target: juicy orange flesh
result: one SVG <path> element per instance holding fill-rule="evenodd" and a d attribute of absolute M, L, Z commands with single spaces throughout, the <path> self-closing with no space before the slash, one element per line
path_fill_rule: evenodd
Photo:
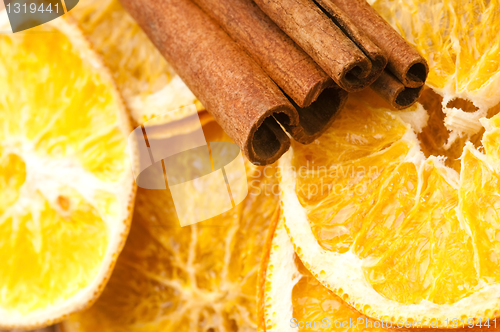
<path fill-rule="evenodd" d="M 272 169 L 268 169 L 265 177 L 263 168 L 247 167 L 249 194 L 241 204 L 221 215 L 191 226 L 180 227 L 169 191 L 139 189 L 134 214 L 131 232 L 111 278 L 100 299 L 88 311 L 74 315 L 62 325 L 72 331 L 89 332 L 97 330 L 104 332 L 110 331 L 191 331 L 236 331 L 255 330 L 257 325 L 256 302 L 257 273 L 264 244 L 266 231 L 277 205 L 277 197 L 271 192 L 278 192 L 277 185 Z M 206 136 L 208 141 L 220 141 L 220 127 L 213 123 L 203 128 L 212 127 Z M 198 212 L 193 205 L 193 214 Z"/>
<path fill-rule="evenodd" d="M 382 215 L 383 225 L 376 223 L 370 224 L 376 230 L 365 237 L 358 237 L 357 243 L 370 243 L 370 238 L 384 239 L 378 243 L 378 248 L 367 252 L 356 250 L 361 257 L 375 260 L 372 266 L 365 268 L 366 277 L 377 291 L 382 294 L 398 294 L 393 298 L 404 303 L 417 303 L 424 299 L 430 299 L 437 303 L 447 303 L 450 298 L 455 301 L 470 294 L 477 283 L 477 278 L 474 272 L 473 249 L 470 238 L 460 226 L 455 210 L 458 202 L 457 192 L 447 184 L 437 170 L 430 165 L 430 170 L 423 172 L 423 182 L 419 202 L 409 199 L 405 202 L 401 202 L 388 195 L 384 199 L 394 204 L 394 208 L 381 202 L 383 211 L 377 211 L 376 207 L 370 210 L 374 217 Z M 394 189 L 382 188 L 382 193 Z M 399 194 L 403 197 L 406 196 L 403 189 Z M 412 172 L 414 176 L 413 180 L 416 180 L 416 172 Z M 406 211 L 398 212 L 406 207 Z M 443 287 L 448 292 L 442 292 Z M 419 181 L 413 181 L 417 185 Z M 403 174 L 398 174 L 404 178 Z"/>
<path fill-rule="evenodd" d="M 123 137 L 117 126 L 117 119 L 116 105 L 120 102 L 102 80 L 100 71 L 82 59 L 67 37 L 60 32 L 46 27 L 36 29 L 31 33 L 16 35 L 0 35 L 0 58 L 13 60 L 0 63 L 0 109 L 2 128 L 0 132 L 0 140 L 12 145 L 20 145 L 27 140 L 34 150 L 52 158 L 72 157 L 76 159 L 85 169 L 102 179 L 111 180 L 119 179 L 124 170 L 123 160 L 127 158 Z"/>
<path fill-rule="evenodd" d="M 375 0 L 372 5 L 382 16 L 426 57 L 430 66 L 430 71 L 427 83 L 434 87 L 442 88 L 450 84 L 455 92 L 466 91 L 474 93 L 489 82 L 493 76 L 500 72 L 500 60 L 498 56 L 500 49 L 500 41 L 497 36 L 500 19 L 500 5 L 498 0 L 479 0 L 475 1 L 463 0 Z"/>
<path fill-rule="evenodd" d="M 318 139 L 318 143 L 306 146 L 295 144 L 293 165 L 298 169 L 296 191 L 301 203 L 306 209 L 313 233 L 321 246 L 327 250 L 344 253 L 350 250 L 363 259 L 365 277 L 375 290 L 387 298 L 407 304 L 415 304 L 425 300 L 440 304 L 453 303 L 476 291 L 479 284 L 500 282 L 500 273 L 497 268 L 500 224 L 498 212 L 500 197 L 495 194 L 500 189 L 498 179 L 498 153 L 499 129 L 489 130 L 483 143 L 485 152 L 490 161 L 464 156 L 459 173 L 446 168 L 432 155 L 426 161 L 415 135 L 410 128 L 386 109 L 367 106 L 370 101 L 358 96 L 351 99 L 327 133 Z M 498 124 L 498 115 L 488 121 L 491 127 Z M 402 136 L 406 130 L 414 138 L 408 139 Z M 463 215 L 462 221 L 456 211 Z"/>
<path fill-rule="evenodd" d="M 1 146 L 0 147 L 0 190 L 3 194 L 3 203 L 0 207 L 0 214 L 1 214 L 18 199 L 20 192 L 19 192 L 22 185 L 25 181 L 26 175 L 26 165 L 18 155 L 3 153 Z"/>
<path fill-rule="evenodd" d="M 29 211 L 24 214 L 6 218 L 0 226 L 0 233 L 2 237 L 0 244 L 0 259 L 6 264 L 0 271 L 0 283 L 5 291 L 0 298 L 0 307 L 15 309 L 22 313 L 27 313 L 37 309 L 41 309 L 50 304 L 58 304 L 74 295 L 93 280 L 97 273 L 106 250 L 108 234 L 106 227 L 95 210 L 86 201 L 72 208 L 71 217 L 65 218 L 52 208 L 43 197 L 38 196 L 32 204 L 42 205 Z M 48 304 L 46 299 L 51 299 Z"/>
<path fill-rule="evenodd" d="M 323 286 L 304 266 L 298 257 L 295 255 L 295 263 L 301 275 L 300 279 L 294 287 L 292 293 L 293 317 L 298 331 L 328 331 L 332 330 L 337 331 L 385 331 L 386 329 L 380 327 L 380 322 L 377 322 L 379 328 L 373 325 L 375 322 L 364 316 L 354 309 L 346 304 L 341 298 Z M 359 323 L 359 327 L 355 324 Z"/>
<path fill-rule="evenodd" d="M 500 217 L 499 213 L 500 209 L 500 201 L 497 196 L 500 191 L 500 174 L 492 170 L 483 162 L 478 157 L 473 155 L 470 151 L 466 151 L 463 158 L 464 171 L 462 174 L 462 185 L 459 192 L 464 213 L 464 218 L 469 226 L 472 234 L 477 241 L 475 246 L 480 254 L 476 259 L 476 263 L 479 263 L 481 276 L 491 282 L 496 282 L 498 277 L 498 266 L 500 263 Z"/>
<path fill-rule="evenodd" d="M 87 56 L 76 49 L 66 35 L 48 26 L 42 26 L 21 34 L 0 35 L 0 148 L 0 190 L 2 197 L 0 204 L 0 260 L 5 263 L 0 271 L 0 307 L 24 313 L 60 304 L 91 283 L 97 275 L 108 245 L 109 231 L 103 218 L 118 214 L 118 199 L 105 188 L 92 192 L 99 202 L 89 200 L 89 190 L 82 183 L 90 186 L 94 183 L 114 181 L 123 178 L 127 158 L 124 135 L 118 128 L 118 109 L 120 102 L 109 80 L 103 80 L 101 69 L 82 59 Z"/>

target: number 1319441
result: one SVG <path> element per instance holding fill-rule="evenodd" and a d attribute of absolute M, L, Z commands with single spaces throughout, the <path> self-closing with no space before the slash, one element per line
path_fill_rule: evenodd
<path fill-rule="evenodd" d="M 43 2 L 39 5 L 35 3 L 29 3 L 31 4 L 26 3 L 22 4 L 18 3 L 10 4 L 9 2 L 6 6 L 7 13 L 13 13 L 17 14 L 22 13 L 28 14 L 26 13 L 42 13 L 46 12 L 50 13 L 54 12 L 55 13 L 59 13 L 60 8 L 58 3 L 53 6 L 49 2 L 45 7 Z"/>
<path fill-rule="evenodd" d="M 485 328 L 496 328 L 497 326 L 496 318 L 488 321 L 483 322 L 479 321 L 476 321 L 472 318 L 466 319 L 468 318 L 457 319 L 459 318 L 454 318 L 452 319 L 445 319 L 445 322 L 446 328 L 466 328 L 464 327 L 472 328 L 476 327 Z"/>

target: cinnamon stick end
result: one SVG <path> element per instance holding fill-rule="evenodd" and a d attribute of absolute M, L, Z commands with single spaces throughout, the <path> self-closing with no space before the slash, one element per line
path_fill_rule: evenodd
<path fill-rule="evenodd" d="M 412 63 L 408 68 L 403 76 L 403 84 L 407 87 L 412 88 L 416 88 L 420 87 L 424 85 L 427 78 L 429 72 L 429 68 L 427 62 L 422 58 Z"/>
<path fill-rule="evenodd" d="M 384 71 L 381 75 L 371 86 L 371 88 L 394 108 L 400 110 L 407 108 L 414 104 L 418 99 L 423 88 L 423 85 L 416 88 L 405 87 L 397 78 L 387 71 Z"/>
<path fill-rule="evenodd" d="M 275 117 L 280 118 L 283 123 L 289 123 L 290 121 L 287 113 L 272 113 L 253 129 L 243 147 L 245 154 L 249 160 L 251 162 L 257 165 L 266 165 L 274 163 L 277 160 L 290 148 L 290 140 L 286 133 L 283 130 Z"/>
<path fill-rule="evenodd" d="M 338 85 L 343 89 L 349 92 L 354 92 L 359 91 L 366 87 L 371 83 L 367 79 L 370 75 L 372 71 L 372 64 L 370 60 L 365 57 L 354 63 L 349 66 L 345 67 L 341 73 L 337 81 Z"/>
<path fill-rule="evenodd" d="M 407 108 L 411 106 L 419 99 L 423 86 L 421 86 L 416 88 L 412 88 L 406 87 L 399 93 L 391 104 L 395 109 L 401 110 Z"/>
<path fill-rule="evenodd" d="M 334 87 L 327 88 L 318 96 L 317 100 L 308 107 L 302 108 L 297 107 L 297 111 L 299 116 L 299 125 L 292 127 L 285 127 L 287 130 L 296 141 L 302 144 L 309 144 L 324 133 L 328 129 L 335 119 L 339 112 L 343 107 L 347 99 L 348 93 L 344 90 L 335 85 Z"/>

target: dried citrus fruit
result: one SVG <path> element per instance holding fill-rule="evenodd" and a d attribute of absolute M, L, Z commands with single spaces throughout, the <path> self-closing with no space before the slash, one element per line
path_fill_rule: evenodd
<path fill-rule="evenodd" d="M 109 72 L 89 45 L 76 25 L 62 18 L 23 33 L 0 35 L 0 162 L 0 259 L 3 263 L 0 273 L 0 327 L 26 328 L 49 324 L 71 313 L 88 307 L 98 296 L 106 283 L 127 235 L 135 191 L 126 145 L 130 127 L 128 116 Z"/>
<path fill-rule="evenodd" d="M 342 299 L 326 288 L 305 268 L 296 254 L 285 229 L 282 216 L 275 229 L 271 228 L 272 240 L 266 259 L 263 259 L 262 276 L 260 280 L 262 287 L 261 297 L 262 305 L 263 330 L 268 332 L 304 331 L 332 330 L 351 331 L 385 331 L 381 322 L 371 320 L 346 304 Z"/>
<path fill-rule="evenodd" d="M 500 40 L 498 36 L 500 17 L 500 5 L 498 1 L 476 0 L 370 0 L 371 4 L 383 17 L 427 58 L 430 68 L 427 84 L 443 97 L 442 104 L 446 117 L 445 122 L 452 133 L 449 144 L 459 137 L 473 135 L 482 128 L 478 120 L 485 116 L 488 110 L 500 103 L 500 58 L 498 54 L 500 50 Z M 451 102 L 458 98 L 471 102 L 478 108 L 472 111 L 457 107 Z"/>
<path fill-rule="evenodd" d="M 295 145 L 292 151 L 281 160 L 284 215 L 291 239 L 305 266 L 328 288 L 369 316 L 394 322 L 400 320 L 423 321 L 427 318 L 438 318 L 440 327 L 450 327 L 449 322 L 454 319 L 470 319 L 483 320 L 500 316 L 500 302 L 495 296 L 500 280 L 496 267 L 498 263 L 499 200 L 498 195 L 500 134 L 498 108 L 499 96 L 498 40 L 496 34 L 500 5 L 495 1 L 424 1 L 374 0 L 369 3 L 426 56 L 430 66 L 428 84 L 437 94 L 427 89 L 421 102 L 427 112 L 420 106 L 409 112 L 393 113 L 367 93 L 353 98 L 329 132 L 313 145 L 306 147 Z"/>
<path fill-rule="evenodd" d="M 180 228 L 174 207 L 174 203 L 167 191 L 139 189 L 131 232 L 124 250 L 119 259 L 109 284 L 96 304 L 87 311 L 72 316 L 61 324 L 64 332 L 155 331 L 253 331 L 256 327 L 256 296 L 257 274 L 267 228 L 277 205 L 277 198 L 272 192 L 273 186 L 277 184 L 270 168 L 265 175 L 262 168 L 248 165 L 247 172 L 249 184 L 249 194 L 242 203 L 222 215 L 200 223 Z M 193 213 L 197 213 L 197 207 L 193 205 Z M 208 141 L 219 141 L 208 137 Z"/>
<path fill-rule="evenodd" d="M 356 332 L 369 331 L 373 332 L 392 331 L 436 331 L 436 328 L 426 329 L 417 321 L 399 321 L 394 324 L 389 321 L 381 321 L 373 320 L 363 315 L 345 303 L 341 298 L 325 287 L 306 269 L 296 254 L 285 229 L 283 218 L 278 218 L 279 222 L 276 229 L 271 227 L 270 232 L 272 242 L 262 261 L 262 272 L 258 282 L 262 287 L 259 296 L 262 305 L 259 314 L 262 320 L 261 329 L 266 332 L 319 331 L 345 331 Z M 449 322 L 450 327 L 459 327 L 454 331 L 473 331 L 498 330 L 500 323 L 494 320 L 481 324 L 472 320 L 470 321 L 457 319 Z M 437 321 L 433 320 L 432 327 L 436 325 Z"/>
<path fill-rule="evenodd" d="M 406 112 L 394 112 L 381 106 L 375 97 L 367 92 L 352 96 L 329 131 L 313 144 L 306 146 L 296 144 L 280 161 L 283 212 L 289 234 L 298 255 L 306 266 L 320 282 L 367 316 L 388 321 L 423 321 L 427 318 L 438 318 L 440 327 L 444 327 L 453 319 L 490 319 L 500 315 L 500 301 L 495 294 L 500 284 L 500 271 L 498 267 L 500 221 L 498 211 L 500 207 L 499 182 L 500 115 L 481 119 L 485 129 L 481 146 L 476 147 L 470 142 L 464 144 L 459 171 L 445 165 L 445 156 L 427 156 L 421 151 L 426 143 L 417 139 L 435 128 L 428 122 L 429 115 L 420 104 Z"/>
<path fill-rule="evenodd" d="M 86 0 L 81 2 L 68 14 L 75 17 L 96 51 L 102 55 L 105 63 L 110 69 L 114 77 L 135 122 L 140 124 L 156 116 L 161 115 L 167 120 L 165 113 L 194 103 L 201 112 L 205 109 L 162 56 L 139 26 L 122 7 L 118 0 Z M 181 113 L 166 113 L 172 115 L 169 121 L 181 120 L 185 116 Z M 204 122 L 213 120 L 206 112 L 202 112 L 200 118 Z M 176 125 L 175 129 L 181 128 L 181 125 Z"/>

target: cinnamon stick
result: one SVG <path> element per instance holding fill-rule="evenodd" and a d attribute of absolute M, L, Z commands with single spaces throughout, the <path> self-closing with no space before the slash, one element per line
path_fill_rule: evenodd
<path fill-rule="evenodd" d="M 397 109 L 404 109 L 414 104 L 418 99 L 423 88 L 423 85 L 415 88 L 405 87 L 393 74 L 386 70 L 380 75 L 380 76 L 370 87 L 392 106 Z"/>
<path fill-rule="evenodd" d="M 252 0 L 194 0 L 204 11 L 217 21 L 222 28 L 246 51 L 283 90 L 297 110 L 299 118 L 298 126 L 283 125 L 294 139 L 303 144 L 309 144 L 321 135 L 333 121 L 339 109 L 342 108 L 347 98 L 347 93 L 338 87 L 328 75 L 271 20 Z"/>
<path fill-rule="evenodd" d="M 383 68 L 378 65 L 373 66 L 371 61 L 358 47 L 329 17 L 324 14 L 312 0 L 253 0 L 257 5 L 289 36 L 342 88 L 348 91 L 358 91 L 371 84 L 378 76 Z"/>
<path fill-rule="evenodd" d="M 375 11 L 366 0 L 321 0 L 317 1 L 327 10 L 332 11 L 339 9 L 345 13 L 353 22 L 387 54 L 388 60 L 387 68 L 407 87 L 414 88 L 424 85 L 429 69 L 428 64 L 415 48 L 414 48 Z"/>
<path fill-rule="evenodd" d="M 306 108 L 300 108 L 291 100 L 292 104 L 295 106 L 298 113 L 300 126 L 291 127 L 285 124 L 284 126 L 296 141 L 303 144 L 309 144 L 322 135 L 330 126 L 334 121 L 347 100 L 348 94 L 346 91 L 336 86 L 324 90 L 322 94 L 318 97 L 316 101 Z"/>
<path fill-rule="evenodd" d="M 333 84 L 332 79 L 301 49 L 251 0 L 193 0 L 197 4 L 223 28 L 262 68 L 287 95 L 301 108 L 309 106 L 315 100 L 325 88 Z"/>
<path fill-rule="evenodd" d="M 383 71 L 387 64 L 387 57 L 384 51 L 379 48 L 364 31 L 357 27 L 355 23 L 351 20 L 349 16 L 328 0 L 313 0 L 323 8 L 325 13 L 344 33 L 347 36 L 357 45 L 372 62 L 372 69 L 371 74 L 376 79 Z M 369 81 L 373 82 L 374 78 Z"/>
<path fill-rule="evenodd" d="M 289 148 L 290 142 L 288 137 L 274 118 L 279 118 L 282 123 L 292 127 L 298 125 L 298 115 L 291 104 L 275 84 L 263 71 L 218 25 L 197 6 L 189 0 L 145 0 L 141 1 L 120 0 L 124 7 L 137 21 L 155 45 L 188 86 L 227 133 L 239 146 L 251 162 L 265 164 L 273 163 Z"/>

